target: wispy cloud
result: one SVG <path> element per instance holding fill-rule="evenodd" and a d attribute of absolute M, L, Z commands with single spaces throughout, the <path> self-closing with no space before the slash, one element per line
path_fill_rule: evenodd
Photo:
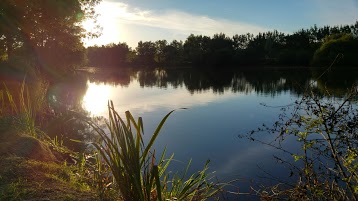
<path fill-rule="evenodd" d="M 123 23 L 127 23 L 170 30 L 177 31 L 188 34 L 193 33 L 199 34 L 212 35 L 219 32 L 224 32 L 230 35 L 238 33 L 257 33 L 268 29 L 261 27 L 238 22 L 221 19 L 216 19 L 205 16 L 195 15 L 183 12 L 173 10 L 169 10 L 160 13 L 156 13 L 149 11 L 139 11 L 130 13 L 126 11 L 127 15 L 118 16 L 117 20 Z M 117 3 L 115 7 L 122 8 L 127 8 L 122 6 L 124 4 Z"/>
<path fill-rule="evenodd" d="M 144 40 L 174 39 L 173 36 L 180 37 L 175 39 L 183 40 L 191 33 L 211 36 L 217 33 L 222 32 L 230 36 L 235 34 L 256 33 L 266 31 L 271 29 L 241 22 L 209 17 L 204 15 L 197 15 L 176 10 L 153 11 L 149 10 L 144 10 L 130 6 L 130 5 L 118 2 L 104 1 L 97 7 L 97 11 L 100 15 L 98 20 L 103 29 L 103 34 L 102 39 L 97 39 L 97 41 L 104 40 L 104 41 L 115 40 L 112 42 L 118 42 L 120 37 L 118 36 L 122 29 L 122 33 L 121 42 L 134 40 L 129 32 L 124 35 L 123 34 L 129 29 L 128 26 L 135 26 L 145 32 L 145 29 L 151 29 L 151 32 L 157 32 L 159 33 L 143 34 L 143 38 L 138 38 L 137 41 Z M 163 32 L 167 33 L 168 38 L 157 38 L 163 36 Z"/>
<path fill-rule="evenodd" d="M 298 15 L 290 15 L 286 12 L 272 10 L 282 16 L 271 19 L 268 15 L 268 19 L 261 22 L 263 24 L 250 24 L 243 20 L 232 20 L 204 15 L 194 14 L 171 8 L 156 10 L 150 10 L 136 7 L 129 4 L 123 3 L 116 1 L 104 0 L 96 9 L 100 16 L 98 20 L 99 24 L 103 27 L 103 33 L 101 37 L 88 42 L 88 45 L 99 44 L 106 44 L 112 42 L 127 42 L 131 47 L 136 47 L 139 40 L 148 41 L 153 41 L 163 39 L 170 41 L 174 39 L 181 40 L 185 40 L 190 33 L 210 36 L 222 32 L 228 35 L 251 33 L 256 34 L 260 32 L 269 31 L 279 27 L 283 30 L 287 30 L 294 31 L 303 28 L 308 28 L 316 23 L 318 26 L 327 25 L 354 24 L 358 19 L 358 0 L 344 0 L 340 1 L 332 0 L 307 0 L 303 1 L 302 6 L 296 9 L 301 9 Z M 297 27 L 294 22 L 300 22 Z M 261 17 L 265 17 L 263 12 Z M 255 14 L 260 16 L 260 13 Z"/>

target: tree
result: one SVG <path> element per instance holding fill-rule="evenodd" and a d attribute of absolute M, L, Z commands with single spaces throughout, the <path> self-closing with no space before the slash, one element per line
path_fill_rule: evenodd
<path fill-rule="evenodd" d="M 344 57 L 339 61 L 338 65 L 347 66 L 354 66 L 358 65 L 358 60 L 356 55 L 356 51 L 358 48 L 358 38 L 350 34 L 334 34 L 326 37 L 319 49 L 315 52 L 313 60 L 313 64 L 319 66 L 323 65 L 327 66 L 336 59 L 337 55 L 341 55 Z"/>
<path fill-rule="evenodd" d="M 27 66 L 33 66 L 50 76 L 54 76 L 59 73 L 63 74 L 77 65 L 81 64 L 84 60 L 84 48 L 80 39 L 86 35 L 86 31 L 80 26 L 83 19 L 96 17 L 93 8 L 101 0 L 64 0 L 60 1 L 50 0 L 2 0 L 0 3 L 0 42 L 5 50 L 8 61 L 11 62 L 21 59 L 26 61 Z"/>
<path fill-rule="evenodd" d="M 156 54 L 156 44 L 150 41 L 145 42 L 139 41 L 136 50 L 138 58 L 138 62 L 142 64 L 147 64 L 151 65 L 155 63 L 154 58 Z"/>
<path fill-rule="evenodd" d="M 234 55 L 234 50 L 233 41 L 223 33 L 219 33 L 221 34 L 215 34 L 211 40 L 210 43 L 210 57 L 209 57 L 211 65 L 226 65 L 231 63 L 233 55 Z"/>
<path fill-rule="evenodd" d="M 120 66 L 128 63 L 128 55 L 130 51 L 130 49 L 126 43 L 120 43 L 116 44 L 112 43 L 110 44 L 101 46 L 101 47 L 96 46 L 90 47 L 87 48 L 88 64 L 94 66 L 100 67 L 117 66 L 115 67 Z"/>
<path fill-rule="evenodd" d="M 209 53 L 210 49 L 209 44 L 210 46 L 210 37 L 200 35 L 196 36 L 192 34 L 188 36 L 188 37 L 184 43 L 184 50 L 187 57 L 189 61 L 190 62 L 194 64 L 203 64 L 205 63 Z"/>
<path fill-rule="evenodd" d="M 173 40 L 170 44 L 166 46 L 163 53 L 165 58 L 166 64 L 170 64 L 172 65 L 176 64 L 180 64 L 184 62 L 184 51 L 183 42 L 181 41 Z"/>
<path fill-rule="evenodd" d="M 166 40 L 159 40 L 155 42 L 156 49 L 156 53 L 155 57 L 157 62 L 160 63 L 162 63 L 166 61 L 165 54 L 165 48 L 166 48 L 168 44 Z"/>
<path fill-rule="evenodd" d="M 243 50 L 247 48 L 249 43 L 253 38 L 254 36 L 252 34 L 248 33 L 247 34 L 237 35 L 239 34 L 234 35 L 232 41 L 233 41 L 233 45 L 235 50 Z"/>
<path fill-rule="evenodd" d="M 253 64 L 268 64 L 275 63 L 279 53 L 281 51 L 284 41 L 284 34 L 275 30 L 272 32 L 259 33 L 258 35 L 251 39 L 247 45 L 247 47 L 244 52 L 242 58 L 246 60 L 245 64 L 246 63 Z"/>
<path fill-rule="evenodd" d="M 301 65 L 305 66 L 309 65 L 310 62 L 313 56 L 314 51 L 316 47 L 315 47 L 314 43 L 318 40 L 316 35 L 317 35 L 318 30 L 316 26 L 312 28 L 310 29 L 312 30 L 305 30 L 303 29 L 294 33 L 290 35 L 285 36 L 285 44 L 283 45 L 283 49 L 279 54 L 279 61 L 281 64 L 288 65 Z"/>
<path fill-rule="evenodd" d="M 350 26 L 352 33 L 354 36 L 358 36 L 358 22 L 357 20 L 355 24 Z"/>

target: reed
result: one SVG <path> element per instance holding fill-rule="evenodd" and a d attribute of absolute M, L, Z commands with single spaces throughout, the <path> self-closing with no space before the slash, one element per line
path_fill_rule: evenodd
<path fill-rule="evenodd" d="M 122 119 L 113 106 L 113 102 L 108 103 L 109 118 L 106 122 L 106 129 L 110 132 L 107 132 L 94 123 L 88 122 L 96 131 L 99 135 L 101 139 L 101 143 L 92 143 L 98 151 L 104 161 L 109 168 L 111 177 L 113 177 L 113 186 L 117 191 L 121 200 L 127 201 L 132 200 L 144 201 L 177 199 L 182 200 L 204 200 L 217 192 L 212 185 L 207 182 L 208 178 L 206 174 L 207 168 L 207 163 L 203 170 L 198 173 L 191 176 L 185 181 L 190 163 L 185 172 L 181 177 L 176 175 L 169 181 L 170 176 L 166 171 L 174 155 L 165 160 L 165 149 L 158 161 L 155 155 L 155 149 L 153 152 L 152 147 L 159 134 L 162 127 L 167 119 L 173 111 L 170 112 L 161 120 L 149 141 L 146 145 L 142 139 L 143 131 L 143 120 L 139 117 L 137 122 L 129 111 L 125 112 L 125 119 Z"/>
<path fill-rule="evenodd" d="M 3 82 L 3 89 L 0 90 L 0 127 L 7 129 L 8 128 L 14 129 L 32 136 L 39 138 L 43 137 L 44 133 L 40 130 L 36 124 L 36 118 L 39 112 L 41 106 L 44 100 L 44 97 L 40 98 L 31 94 L 30 93 L 27 85 L 26 84 L 26 76 L 19 87 L 12 90 L 9 89 L 7 85 Z M 35 96 L 38 99 L 34 100 Z"/>

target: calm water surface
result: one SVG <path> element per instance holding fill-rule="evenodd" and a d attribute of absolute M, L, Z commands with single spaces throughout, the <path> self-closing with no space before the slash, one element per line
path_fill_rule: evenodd
<path fill-rule="evenodd" d="M 154 70 L 152 71 L 122 72 L 110 73 L 99 78 L 90 78 L 87 83 L 88 87 L 83 98 L 83 106 L 94 115 L 107 116 L 107 100 L 113 100 L 116 109 L 123 114 L 127 109 L 136 117 L 143 117 L 145 140 L 150 137 L 156 126 L 165 115 L 172 110 L 176 110 L 168 119 L 155 145 L 157 153 L 167 147 L 168 156 L 173 152 L 175 160 L 170 168 L 174 171 L 183 170 L 188 162 L 192 159 L 191 172 L 202 169 L 207 159 L 211 161 L 209 171 L 214 172 L 219 181 L 226 182 L 235 179 L 241 179 L 234 183 L 230 190 L 243 192 L 249 191 L 250 179 L 261 181 L 266 177 L 272 176 L 284 179 L 289 178 L 289 170 L 275 160 L 273 156 L 283 156 L 280 151 L 259 143 L 237 137 L 264 124 L 270 125 L 278 119 L 278 115 L 282 112 L 279 107 L 291 104 L 301 96 L 303 86 L 313 81 L 314 77 L 311 72 L 301 71 L 294 72 L 290 71 L 278 72 L 267 71 L 242 73 L 238 72 L 214 72 L 201 73 L 188 70 L 184 71 L 172 71 Z M 332 89 L 338 97 L 342 95 L 344 86 L 354 83 L 355 79 L 346 78 L 341 87 L 338 83 L 332 84 Z M 288 148 L 295 149 L 294 139 L 285 141 Z M 267 142 L 273 140 L 274 136 L 263 135 L 262 140 Z M 319 92 L 323 81 L 317 81 L 314 85 Z M 105 76 L 112 78 L 109 82 L 105 80 Z M 326 87 L 328 82 L 324 82 Z"/>

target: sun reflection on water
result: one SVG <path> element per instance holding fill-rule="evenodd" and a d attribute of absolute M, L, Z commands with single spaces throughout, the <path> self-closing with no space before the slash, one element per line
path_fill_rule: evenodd
<path fill-rule="evenodd" d="M 88 88 L 86 93 L 83 98 L 83 106 L 87 111 L 91 113 L 91 115 L 97 116 L 103 114 L 107 109 L 107 104 L 111 93 L 110 86 L 103 84 L 88 83 Z"/>

